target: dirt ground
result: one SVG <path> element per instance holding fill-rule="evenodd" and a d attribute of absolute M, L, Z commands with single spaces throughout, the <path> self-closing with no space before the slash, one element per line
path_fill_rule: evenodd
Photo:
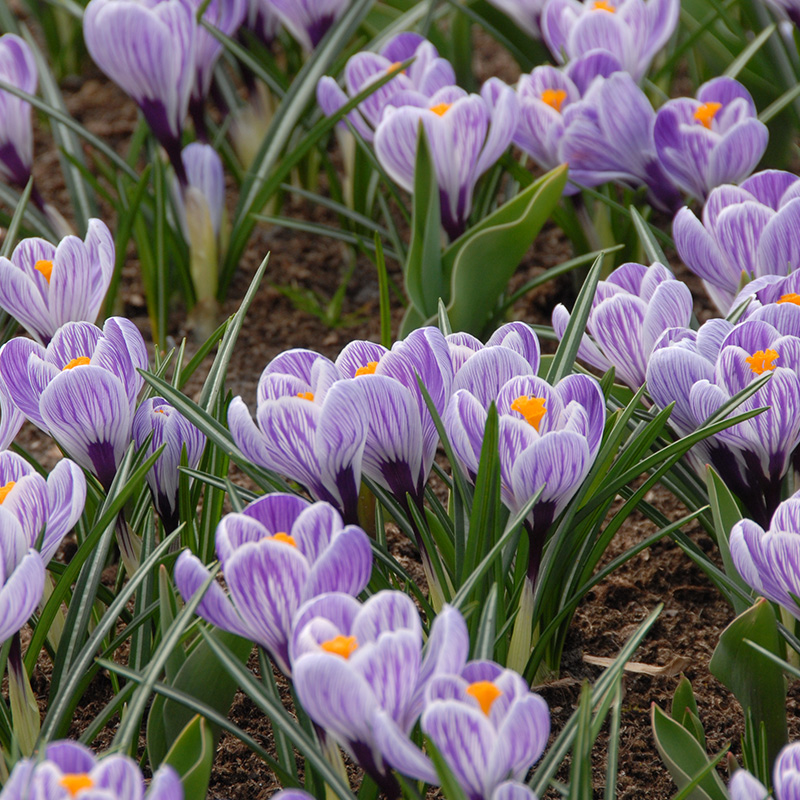
<path fill-rule="evenodd" d="M 574 710 L 584 678 L 593 682 L 602 670 L 585 662 L 584 656 L 614 656 L 629 636 L 659 602 L 665 609 L 634 659 L 661 666 L 680 656 L 690 660 L 686 672 L 694 687 L 710 751 L 715 752 L 728 742 L 738 756 L 743 723 L 741 710 L 732 695 L 709 674 L 708 663 L 719 635 L 734 615 L 703 575 L 672 541 L 661 542 L 628 563 L 584 598 L 572 625 L 559 679 L 538 688 L 551 707 L 554 737 Z M 228 388 L 252 403 L 260 369 L 275 355 L 288 347 L 310 347 L 332 357 L 352 338 L 378 339 L 379 329 L 377 277 L 369 261 L 359 256 L 344 302 L 343 314 L 352 321 L 347 327 L 329 328 L 310 314 L 298 310 L 276 287 L 288 285 L 313 290 L 322 298 L 331 298 L 348 267 L 352 252 L 335 241 L 263 225 L 255 231 L 221 313 L 234 312 L 264 254 L 272 253 L 267 276 L 247 319 L 228 371 Z M 656 751 L 648 719 L 653 701 L 667 710 L 679 678 L 630 675 L 625 679 L 617 797 L 659 800 L 670 797 L 676 790 Z M 123 148 L 138 118 L 135 106 L 114 86 L 91 70 L 86 76 L 69 78 L 63 86 L 69 111 L 91 131 L 116 147 Z M 210 798 L 264 800 L 279 788 L 268 768 L 239 741 L 227 735 L 220 742 L 211 785 Z M 35 176 L 42 194 L 68 216 L 68 200 L 50 137 L 39 119 L 36 147 Z M 514 287 L 571 256 L 570 245 L 556 227 L 547 226 L 520 267 Z M 515 305 L 511 316 L 535 324 L 548 324 L 553 306 L 558 302 L 571 303 L 575 292 L 568 278 L 547 284 Z M 122 290 L 125 311 L 148 336 L 148 324 L 135 253 L 131 253 L 124 270 Z M 269 724 L 249 698 L 239 692 L 230 713 L 233 720 L 268 748 L 271 740 Z M 480 79 L 495 73 L 513 81 L 515 69 L 479 34 L 476 38 L 475 67 Z M 77 734 L 110 698 L 110 683 L 101 675 L 94 683 L 72 726 Z M 620 554 L 654 530 L 652 524 L 635 514 L 613 540 L 607 558 Z M 319 222 L 336 223 L 327 211 L 292 199 L 283 212 Z M 664 489 L 655 489 L 648 499 L 673 519 L 686 512 Z M 46 461 L 54 455 L 52 446 L 28 428 L 23 440 L 35 455 Z M 596 796 L 602 796 L 606 745 L 603 733 L 594 754 Z M 186 333 L 185 312 L 176 304 L 169 334 L 177 340 Z M 43 700 L 46 695 L 46 664 L 34 676 L 34 689 Z M 714 546 L 700 530 L 689 531 L 707 552 Z M 797 712 L 797 687 L 790 687 L 789 712 L 793 719 Z M 414 561 L 413 549 L 398 543 L 405 560 Z M 114 730 L 107 730 L 96 745 L 107 745 Z M 398 264 L 388 264 L 395 280 L 401 283 Z M 708 305 L 698 302 L 698 317 L 708 316 Z M 396 308 L 393 319 L 396 331 L 402 309 Z M 692 290 L 701 291 L 698 281 L 692 281 Z M 114 218 L 105 219 L 113 231 Z"/>

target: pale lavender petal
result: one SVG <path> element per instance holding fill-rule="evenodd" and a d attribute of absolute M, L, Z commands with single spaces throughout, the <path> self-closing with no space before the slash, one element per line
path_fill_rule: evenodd
<path fill-rule="evenodd" d="M 176 771 L 170 765 L 162 765 L 155 773 L 148 789 L 146 796 L 146 800 L 184 800 L 184 792 L 182 783 Z"/>
<path fill-rule="evenodd" d="M 0 583 L 0 642 L 4 642 L 12 635 L 22 628 L 41 601 L 44 588 L 45 568 L 37 551 L 31 550 L 22 559 L 4 583 Z"/>
<path fill-rule="evenodd" d="M 330 545 L 313 565 L 309 574 L 303 591 L 302 600 L 327 592 L 342 592 L 356 596 L 363 591 L 370 579 L 372 567 L 372 552 L 369 539 L 363 530 L 355 526 L 348 526 L 335 536 Z"/>
<path fill-rule="evenodd" d="M 466 390 L 476 398 L 483 408 L 487 409 L 491 402 L 495 400 L 501 389 L 508 381 L 517 376 L 531 376 L 535 374 L 530 364 L 523 356 L 511 349 L 504 347 L 487 347 L 470 358 L 457 374 L 453 382 L 453 395 L 459 390 Z"/>
<path fill-rule="evenodd" d="M 425 754 L 411 742 L 409 738 L 387 712 L 379 709 L 373 716 L 373 733 L 375 744 L 388 764 L 403 774 L 418 780 L 434 785 L 438 783 L 438 776 L 432 764 Z"/>
<path fill-rule="evenodd" d="M 531 693 L 526 696 L 518 698 L 511 706 L 509 711 L 499 728 L 488 771 L 492 784 L 500 781 L 509 775 L 519 780 L 524 778 L 528 770 L 541 756 L 546 746 L 550 730 L 550 713 L 546 702 L 537 694 Z"/>
<path fill-rule="evenodd" d="M 744 769 L 738 769 L 734 773 L 730 781 L 728 789 L 731 800 L 767 800 L 769 793 L 767 789 L 752 775 Z"/>
<path fill-rule="evenodd" d="M 422 635 L 419 614 L 414 603 L 409 596 L 399 591 L 383 590 L 372 596 L 362 607 L 353 625 L 352 633 L 359 642 L 375 642 L 382 633 L 407 629 L 413 632 L 420 644 Z"/>
<path fill-rule="evenodd" d="M 41 549 L 42 558 L 46 565 L 55 553 L 64 537 L 75 525 L 83 512 L 86 496 L 86 480 L 78 465 L 67 459 L 62 459 L 51 472 L 47 480 L 48 512 L 47 526 Z"/>

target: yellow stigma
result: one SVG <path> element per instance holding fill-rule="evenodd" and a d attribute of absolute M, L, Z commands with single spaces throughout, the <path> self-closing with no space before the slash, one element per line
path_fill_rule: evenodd
<path fill-rule="evenodd" d="M 40 272 L 45 278 L 49 284 L 51 279 L 51 275 L 53 267 L 53 262 L 49 260 L 37 260 L 34 266 L 34 269 Z"/>
<path fill-rule="evenodd" d="M 494 683 L 487 681 L 479 681 L 471 684 L 466 688 L 466 693 L 476 699 L 485 715 L 489 715 L 492 705 L 503 693 Z"/>
<path fill-rule="evenodd" d="M 92 360 L 88 357 L 84 356 L 80 356 L 71 360 L 68 364 L 66 364 L 62 371 L 70 370 L 76 367 L 80 366 L 89 365 Z"/>
<path fill-rule="evenodd" d="M 722 104 L 717 102 L 709 102 L 701 105 L 694 113 L 694 119 L 701 123 L 705 128 L 710 129 L 712 121 L 717 113 L 722 108 Z"/>
<path fill-rule="evenodd" d="M 272 540 L 276 541 L 295 547 L 297 546 L 295 540 L 292 536 L 285 532 L 277 532 L 274 536 L 270 537 Z"/>
<path fill-rule="evenodd" d="M 314 394 L 311 392 L 302 392 L 297 394 L 297 397 L 306 400 L 313 402 L 314 400 Z"/>
<path fill-rule="evenodd" d="M 546 89 L 541 96 L 542 101 L 549 106 L 553 108 L 560 113 L 561 107 L 567 96 L 567 92 L 565 90 L 557 89 Z"/>
<path fill-rule="evenodd" d="M 612 13 L 616 13 L 616 8 L 607 1 L 609 0 L 595 0 L 592 6 L 593 10 L 601 10 L 606 11 Z"/>
<path fill-rule="evenodd" d="M 767 371 L 775 369 L 777 365 L 771 362 L 779 358 L 779 354 L 774 349 L 769 349 L 765 351 L 760 350 L 745 359 L 755 374 L 760 375 Z"/>
<path fill-rule="evenodd" d="M 392 74 L 400 70 L 400 71 L 404 74 L 406 74 L 406 70 L 402 70 L 400 69 L 402 62 L 393 62 L 386 70 L 387 74 Z"/>
<path fill-rule="evenodd" d="M 93 788 L 94 784 L 92 780 L 87 773 L 71 773 L 65 775 L 60 779 L 59 784 L 69 792 L 72 797 L 75 797 L 85 789 Z"/>
<path fill-rule="evenodd" d="M 357 368 L 355 373 L 355 377 L 361 376 L 363 375 L 374 374 L 378 365 L 378 361 L 370 361 L 364 366 Z"/>
<path fill-rule="evenodd" d="M 781 296 L 777 303 L 792 303 L 800 306 L 800 294 L 794 293 L 789 293 Z"/>
<path fill-rule="evenodd" d="M 442 116 L 448 111 L 452 104 L 450 103 L 440 103 L 436 105 L 431 107 L 430 106 L 430 110 L 439 116 Z"/>
<path fill-rule="evenodd" d="M 0 505 L 4 502 L 8 494 L 11 492 L 15 485 L 16 481 L 10 481 L 4 485 L 0 489 Z"/>
<path fill-rule="evenodd" d="M 538 432 L 541 421 L 547 410 L 545 406 L 545 399 L 543 398 L 524 396 L 524 395 L 514 399 L 510 409 L 521 414 L 529 424 L 533 426 Z"/>
<path fill-rule="evenodd" d="M 335 637 L 320 644 L 320 647 L 325 651 L 339 656 L 345 659 L 349 659 L 350 655 L 359 647 L 355 636 L 344 636 L 340 634 Z"/>

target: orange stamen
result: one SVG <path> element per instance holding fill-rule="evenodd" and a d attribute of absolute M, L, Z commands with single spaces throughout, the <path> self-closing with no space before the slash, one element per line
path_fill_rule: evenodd
<path fill-rule="evenodd" d="M 722 108 L 722 104 L 717 102 L 709 102 L 701 105 L 694 113 L 694 119 L 695 119 L 708 129 L 710 129 L 712 121 L 717 113 Z"/>
<path fill-rule="evenodd" d="M 80 356 L 71 360 L 63 369 L 62 371 L 69 370 L 79 366 L 89 365 L 92 360 L 88 357 L 84 356 Z"/>
<path fill-rule="evenodd" d="M 81 792 L 86 789 L 92 788 L 94 784 L 92 780 L 87 773 L 72 773 L 64 775 L 58 783 L 69 792 L 72 797 L 76 797 Z"/>
<path fill-rule="evenodd" d="M 359 647 L 355 636 L 344 636 L 340 634 L 335 637 L 320 644 L 320 647 L 325 651 L 339 656 L 345 659 L 349 659 L 350 655 Z"/>
<path fill-rule="evenodd" d="M 49 260 L 37 260 L 34 266 L 34 269 L 40 272 L 45 278 L 49 284 L 51 279 L 51 275 L 53 267 L 53 262 Z"/>
<path fill-rule="evenodd" d="M 524 395 L 514 399 L 510 409 L 521 414 L 529 424 L 533 426 L 538 432 L 541 421 L 547 410 L 545 406 L 545 399 L 543 398 L 524 396 Z"/>
<path fill-rule="evenodd" d="M 400 70 L 402 62 L 393 62 L 386 70 L 387 74 L 391 74 L 396 72 L 399 70 L 404 74 L 406 74 L 406 70 Z"/>
<path fill-rule="evenodd" d="M 777 365 L 772 362 L 779 358 L 779 354 L 774 349 L 769 349 L 765 351 L 759 350 L 749 357 L 745 359 L 755 374 L 760 375 L 767 371 L 774 370 Z"/>
<path fill-rule="evenodd" d="M 593 10 L 601 10 L 606 11 L 612 13 L 616 13 L 616 8 L 610 3 L 606 0 L 596 0 L 593 4 Z"/>
<path fill-rule="evenodd" d="M 270 537 L 272 540 L 287 544 L 293 547 L 297 547 L 295 539 L 292 536 L 285 532 L 277 532 L 274 536 Z"/>
<path fill-rule="evenodd" d="M 794 293 L 789 293 L 781 296 L 777 303 L 792 303 L 800 306 L 800 294 Z"/>
<path fill-rule="evenodd" d="M 16 481 L 10 481 L 4 485 L 0 489 L 0 506 L 4 502 L 8 494 L 11 492 L 15 485 Z"/>
<path fill-rule="evenodd" d="M 356 377 L 375 373 L 378 363 L 377 361 L 369 361 L 366 366 L 363 366 L 356 369 L 355 376 Z"/>
<path fill-rule="evenodd" d="M 442 116 L 448 111 L 452 104 L 450 103 L 440 103 L 436 105 L 431 107 L 430 106 L 430 110 L 439 116 Z"/>
<path fill-rule="evenodd" d="M 297 397 L 306 400 L 313 402 L 314 400 L 314 394 L 311 392 L 302 392 L 297 394 Z"/>
<path fill-rule="evenodd" d="M 546 89 L 541 96 L 542 101 L 560 113 L 562 105 L 567 96 L 567 92 L 565 90 L 557 89 Z"/>
<path fill-rule="evenodd" d="M 466 688 L 466 693 L 476 699 L 485 715 L 489 715 L 492 705 L 503 693 L 494 683 L 487 681 L 479 681 L 471 684 Z"/>

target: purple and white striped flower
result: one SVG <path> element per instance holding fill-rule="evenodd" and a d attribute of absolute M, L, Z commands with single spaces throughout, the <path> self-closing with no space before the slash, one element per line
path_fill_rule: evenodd
<path fill-rule="evenodd" d="M 732 777 L 729 786 L 729 792 L 731 800 L 769 800 L 773 797 L 777 800 L 798 800 L 800 796 L 800 742 L 792 742 L 783 748 L 776 759 L 773 768 L 773 795 L 769 795 L 767 789 L 752 775 L 744 769 L 737 770 Z"/>
<path fill-rule="evenodd" d="M 543 9 L 540 23 L 543 38 L 557 62 L 563 63 L 597 49 L 606 50 L 616 57 L 637 83 L 644 77 L 654 57 L 666 44 L 676 27 L 680 8 L 680 0 L 582 0 L 548 0 Z"/>
<path fill-rule="evenodd" d="M 4 182 L 23 188 L 30 178 L 33 161 L 33 136 L 30 104 L 5 91 L 0 92 L 0 176 Z M 38 78 L 36 63 L 29 45 L 17 35 L 8 33 L 0 37 L 0 79 L 32 95 L 36 93 Z"/>
<path fill-rule="evenodd" d="M 493 800 L 498 789 L 509 781 L 520 782 L 545 750 L 550 730 L 550 714 L 546 703 L 538 694 L 532 693 L 523 676 L 492 661 L 474 661 L 466 664 L 460 674 L 437 675 L 427 685 L 425 709 L 421 718 L 421 729 L 437 748 L 469 800 Z M 434 784 L 438 782 L 433 764 L 420 752 L 386 737 L 381 743 L 384 754 L 393 767 L 410 776 Z"/>
<path fill-rule="evenodd" d="M 241 396 L 233 399 L 228 412 L 228 422 L 234 441 L 247 458 L 256 464 L 279 473 L 305 486 L 315 499 L 327 501 L 339 509 L 347 523 L 358 523 L 358 497 L 364 448 L 369 427 L 364 415 L 358 412 L 364 405 L 363 391 L 357 381 L 345 381 L 334 364 L 323 356 L 308 350 L 295 349 L 284 352 L 269 363 L 260 377 L 257 394 L 256 426 Z"/>
<path fill-rule="evenodd" d="M 95 322 L 113 274 L 115 261 L 115 250 L 113 238 L 107 226 L 99 219 L 90 219 L 84 242 L 75 236 L 67 236 L 56 246 L 41 238 L 25 238 L 15 247 L 10 259 L 0 256 L 0 307 L 20 322 L 37 341 L 46 346 L 60 326 L 68 322 Z"/>
<path fill-rule="evenodd" d="M 154 397 L 144 401 L 136 411 L 132 424 L 132 436 L 137 448 L 141 448 L 148 436 L 153 433 L 147 449 L 148 456 L 164 444 L 164 449 L 146 477 L 156 509 L 168 531 L 174 530 L 179 524 L 178 496 L 179 488 L 179 468 L 183 452 L 186 452 L 186 463 L 189 468 L 196 468 L 204 450 L 206 438 L 197 428 L 163 398 Z"/>
<path fill-rule="evenodd" d="M 0 538 L 0 645 L 18 632 L 25 624 L 40 603 L 44 589 L 45 577 L 45 566 L 40 553 L 32 547 L 28 535 L 15 515 L 0 504 L 0 524 L 2 531 Z"/>
<path fill-rule="evenodd" d="M 731 309 L 738 309 L 742 304 L 747 303 L 746 307 L 742 310 L 741 320 L 747 319 L 764 307 L 774 304 L 792 303 L 800 306 L 800 271 L 795 271 L 784 277 L 776 275 L 766 275 L 755 279 L 748 283 L 734 299 L 731 305 Z"/>
<path fill-rule="evenodd" d="M 768 170 L 754 174 L 739 186 L 725 185 L 712 190 L 703 209 L 701 222 L 687 206 L 679 210 L 673 222 L 673 235 L 678 253 L 685 264 L 702 279 L 710 296 L 719 309 L 726 314 L 731 310 L 733 300 L 744 282 L 767 275 L 785 276 L 800 267 L 800 247 L 796 233 L 800 224 L 800 178 L 790 173 L 777 170 Z"/>
<path fill-rule="evenodd" d="M 186 177 L 186 186 L 182 188 L 176 179 L 173 188 L 173 197 L 175 201 L 180 225 L 186 241 L 190 244 L 205 241 L 211 232 L 214 244 L 219 238 L 225 207 L 225 180 L 222 162 L 214 148 L 206 144 L 195 142 L 184 147 L 181 155 Z M 197 226 L 202 226 L 204 234 L 194 231 Z"/>
<path fill-rule="evenodd" d="M 518 374 L 536 374 L 539 367 L 541 353 L 539 341 L 533 329 L 522 321 L 512 321 L 503 325 L 495 331 L 487 341 L 485 345 L 471 334 L 460 332 L 449 334 L 446 338 L 454 371 L 456 376 L 473 356 L 487 348 L 502 347 L 514 353 L 508 356 L 512 364 L 517 363 L 516 355 L 521 356 L 528 366 L 519 366 L 523 373 L 512 371 L 508 373 L 509 377 Z M 485 356 L 481 356 L 470 369 L 475 369 L 477 365 Z M 466 388 L 459 384 L 454 388 Z"/>
<path fill-rule="evenodd" d="M 580 100 L 565 107 L 563 115 L 564 132 L 560 144 L 560 158 L 569 164 L 570 180 L 582 186 L 593 187 L 609 181 L 617 181 L 637 187 L 643 185 L 648 187 L 650 202 L 669 212 L 680 204 L 680 196 L 658 160 L 654 139 L 655 112 L 648 98 L 627 72 L 616 72 L 605 78 L 600 77 L 592 81 Z"/>
<path fill-rule="evenodd" d="M 366 141 L 371 142 L 387 105 L 402 105 L 409 104 L 423 106 L 438 90 L 455 85 L 456 79 L 452 65 L 439 55 L 434 45 L 416 33 L 404 32 L 393 37 L 378 53 L 361 52 L 349 58 L 344 71 L 345 91 L 329 75 L 320 79 L 317 89 L 317 100 L 325 116 L 332 116 L 351 99 L 378 80 L 394 72 L 394 77 L 363 101 L 348 117 L 355 128 Z M 410 58 L 415 60 L 401 72 L 399 66 Z"/>
<path fill-rule="evenodd" d="M 372 555 L 369 539 L 360 527 L 344 524 L 338 512 L 328 503 L 319 502 L 312 504 L 294 495 L 277 493 L 267 495 L 251 503 L 240 513 L 226 514 L 219 523 L 216 534 L 216 548 L 230 595 L 226 594 L 219 584 L 212 582 L 196 612 L 214 625 L 254 641 L 269 651 L 279 668 L 286 674 L 290 674 L 289 649 L 294 615 L 303 603 L 323 593 L 334 592 L 357 595 L 366 587 L 371 575 Z M 174 580 L 187 601 L 208 579 L 210 572 L 196 556 L 185 550 L 176 563 Z"/>
<path fill-rule="evenodd" d="M 147 788 L 138 763 L 127 755 L 113 754 L 98 758 L 85 746 L 69 740 L 61 740 L 45 745 L 43 757 L 26 759 L 18 762 L 0 794 L 1 800 L 27 800 L 32 797 L 53 800 L 71 800 L 75 798 L 98 800 L 112 797 L 116 800 L 183 800 L 184 794 L 182 783 L 176 771 L 170 765 L 160 767 Z"/>
<path fill-rule="evenodd" d="M 748 177 L 760 160 L 768 144 L 768 129 L 757 117 L 756 109 L 750 93 L 736 80 L 723 76 L 704 83 L 698 90 L 695 98 L 679 98 L 670 100 L 661 107 L 656 116 L 654 131 L 656 151 L 664 169 L 672 180 L 686 193 L 703 201 L 707 198 L 711 190 L 724 184 L 737 183 Z"/>
<path fill-rule="evenodd" d="M 651 397 L 661 408 L 675 403 L 669 422 L 683 436 L 701 426 L 736 394 L 766 372 L 771 372 L 771 378 L 729 416 L 766 406 L 767 411 L 724 430 L 696 445 L 695 453 L 700 463 L 711 463 L 759 524 L 766 525 L 780 500 L 781 482 L 789 467 L 792 453 L 800 441 L 800 308 L 791 303 L 766 307 L 756 316 L 735 326 L 724 320 L 709 320 L 696 332 L 684 329 L 668 330 L 655 345 L 647 370 L 647 385 Z"/>
<path fill-rule="evenodd" d="M 439 187 L 442 223 L 450 238 L 455 239 L 463 232 L 472 209 L 473 191 L 480 176 L 493 166 L 509 146 L 518 124 L 519 110 L 515 92 L 498 79 L 492 78 L 483 85 L 480 95 L 470 94 L 456 86 L 440 89 L 421 107 L 415 105 L 387 106 L 375 134 L 375 152 L 384 169 L 407 192 L 413 189 L 420 122 L 424 126 Z"/>
<path fill-rule="evenodd" d="M 215 66 L 223 50 L 223 44 L 201 25 L 198 25 L 194 55 L 194 77 L 189 104 L 189 111 L 195 124 L 195 129 L 203 139 L 207 141 L 206 128 L 203 113 L 204 102 L 209 92 Z M 229 38 L 234 37 L 244 21 L 249 11 L 248 0 L 210 0 L 203 14 L 203 19 Z M 205 0 L 189 0 L 196 15 Z"/>
<path fill-rule="evenodd" d="M 141 334 L 132 322 L 113 316 L 106 321 L 102 330 L 87 322 L 69 322 L 58 330 L 46 348 L 28 339 L 14 338 L 0 349 L 0 370 L 13 401 L 28 419 L 54 438 L 79 465 L 94 474 L 107 490 L 111 485 L 121 458 L 131 441 L 131 429 L 136 399 L 144 380 L 136 370 L 148 367 L 147 349 Z"/>
<path fill-rule="evenodd" d="M 34 548 L 43 532 L 40 553 L 45 566 L 51 560 L 65 535 L 71 531 L 83 512 L 86 496 L 86 482 L 82 470 L 69 459 L 61 459 L 45 480 L 29 463 L 15 453 L 4 451 L 0 453 L 0 507 L 6 520 L 10 516 L 16 519 L 24 536 L 26 548 Z"/>
<path fill-rule="evenodd" d="M 403 592 L 381 591 L 362 605 L 348 595 L 338 594 L 321 595 L 302 606 L 296 615 L 290 652 L 294 685 L 301 704 L 313 721 L 334 737 L 375 781 L 388 798 L 399 796 L 399 786 L 384 760 L 384 754 L 376 735 L 376 725 L 397 730 L 400 740 L 406 739 L 423 709 L 426 688 L 437 675 L 459 673 L 463 668 L 469 651 L 469 637 L 463 618 L 454 608 L 446 606 L 434 620 L 424 653 L 419 614 L 412 600 Z"/>
<path fill-rule="evenodd" d="M 185 181 L 181 157 L 181 137 L 194 80 L 198 25 L 192 0 L 91 0 L 86 8 L 83 19 L 84 35 L 88 51 L 101 70 L 137 102 L 154 134 L 166 151 L 181 182 Z"/>
<path fill-rule="evenodd" d="M 25 416 L 15 405 L 0 372 L 0 451 L 4 451 L 8 448 L 15 438 L 25 420 Z"/>
<path fill-rule="evenodd" d="M 669 269 L 657 262 L 648 267 L 637 263 L 627 263 L 614 270 L 606 280 L 599 282 L 577 357 L 603 373 L 614 366 L 616 377 L 635 391 L 645 382 L 648 360 L 657 340 L 669 328 L 688 327 L 692 313 L 692 298 L 690 290 L 684 283 L 675 279 Z M 563 337 L 571 315 L 561 303 L 553 310 L 553 327 L 559 339 Z"/>
<path fill-rule="evenodd" d="M 350 0 L 269 0 L 272 7 L 282 22 L 284 26 L 303 47 L 307 52 L 313 51 L 334 23 L 343 15 L 350 5 Z"/>

